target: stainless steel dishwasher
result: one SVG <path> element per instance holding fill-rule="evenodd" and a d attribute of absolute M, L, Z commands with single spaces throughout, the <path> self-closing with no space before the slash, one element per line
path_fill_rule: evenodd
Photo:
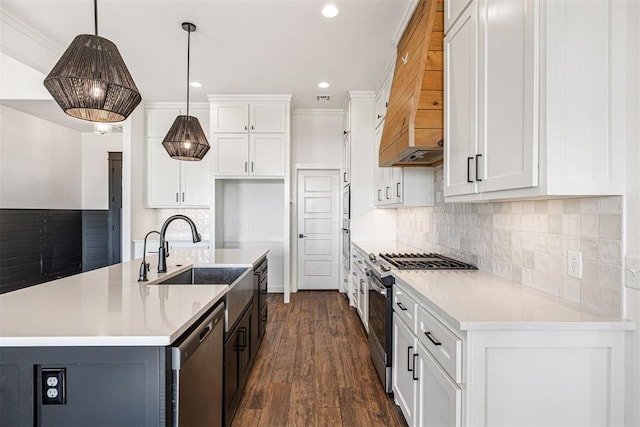
<path fill-rule="evenodd" d="M 180 342 L 172 347 L 173 397 L 173 427 L 197 427 L 201 426 L 216 427 L 223 425 L 223 351 L 224 317 L 225 313 L 224 304 L 219 304 L 205 320 Z"/>

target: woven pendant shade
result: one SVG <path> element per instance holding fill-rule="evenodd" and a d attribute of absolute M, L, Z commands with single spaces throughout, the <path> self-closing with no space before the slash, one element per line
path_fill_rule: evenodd
<path fill-rule="evenodd" d="M 141 96 L 115 44 L 100 36 L 83 34 L 76 37 L 44 81 L 44 85 L 64 112 L 73 117 L 94 122 L 119 122 L 125 120 L 133 111 L 141 101 Z"/>
<path fill-rule="evenodd" d="M 171 158 L 178 160 L 195 161 L 201 160 L 209 150 L 210 146 L 198 120 L 196 117 L 184 115 L 178 115 L 162 143 Z"/>

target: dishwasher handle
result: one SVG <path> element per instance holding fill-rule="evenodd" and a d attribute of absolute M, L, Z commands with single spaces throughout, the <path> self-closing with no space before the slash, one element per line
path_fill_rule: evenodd
<path fill-rule="evenodd" d="M 172 369 L 178 370 L 185 365 L 190 357 L 194 354 L 197 349 L 210 335 L 214 328 L 219 327 L 223 327 L 224 311 L 224 304 L 220 304 L 188 335 L 178 343 L 173 345 L 171 349 L 172 355 Z"/>

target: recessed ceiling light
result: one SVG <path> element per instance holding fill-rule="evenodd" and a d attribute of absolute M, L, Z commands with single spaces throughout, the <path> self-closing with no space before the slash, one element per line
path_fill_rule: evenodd
<path fill-rule="evenodd" d="M 190 83 L 190 85 L 191 87 L 198 88 L 202 87 L 201 83 L 194 81 Z"/>
<path fill-rule="evenodd" d="M 324 81 L 323 81 L 319 83 L 318 82 L 318 87 L 322 89 L 324 89 L 329 88 L 330 84 L 328 82 Z"/>
<path fill-rule="evenodd" d="M 331 4 L 330 4 L 325 6 L 322 10 L 322 14 L 323 16 L 328 18 L 332 18 L 336 17 L 339 13 L 338 9 L 335 5 Z"/>

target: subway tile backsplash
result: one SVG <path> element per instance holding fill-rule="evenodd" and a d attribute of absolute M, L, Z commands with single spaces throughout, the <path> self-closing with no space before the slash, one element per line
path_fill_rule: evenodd
<path fill-rule="evenodd" d="M 590 311 L 604 315 L 622 315 L 622 197 L 606 197 L 482 203 L 445 203 L 442 190 L 443 170 L 440 166 L 436 169 L 435 202 L 434 207 L 401 208 L 397 209 L 397 241 L 429 251 L 436 251 L 476 265 L 482 270 L 578 304 Z M 582 280 L 569 277 L 567 271 L 567 250 L 581 251 L 583 262 Z"/>

